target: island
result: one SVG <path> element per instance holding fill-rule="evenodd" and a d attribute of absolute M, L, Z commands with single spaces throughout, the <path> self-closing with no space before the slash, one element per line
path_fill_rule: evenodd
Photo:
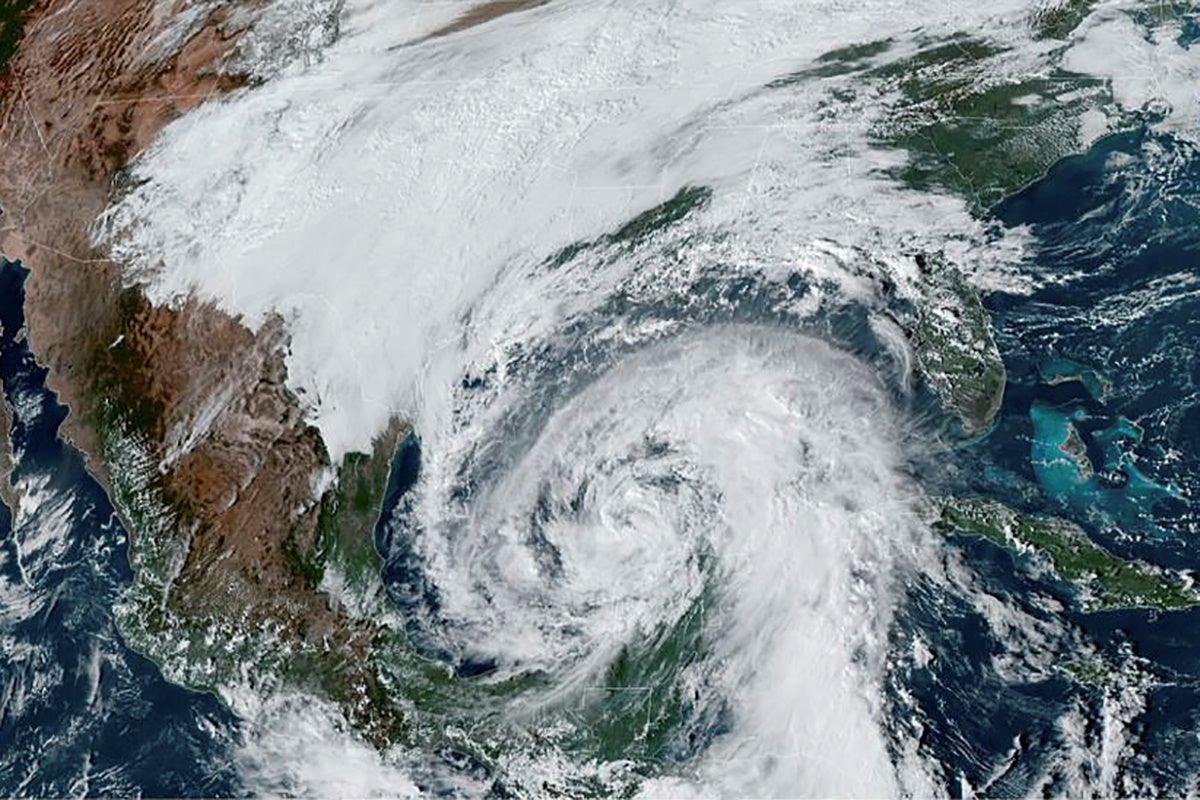
<path fill-rule="evenodd" d="M 1068 521 L 1052 517 L 1022 514 L 997 501 L 977 498 L 950 497 L 939 499 L 935 528 L 946 533 L 982 538 L 1014 554 L 1028 555 L 1042 561 L 1061 579 L 1074 589 L 1084 609 L 1091 611 L 1133 608 L 1172 610 L 1200 604 L 1200 593 L 1180 576 L 1141 562 L 1124 560 L 1093 542 L 1080 527 Z"/>

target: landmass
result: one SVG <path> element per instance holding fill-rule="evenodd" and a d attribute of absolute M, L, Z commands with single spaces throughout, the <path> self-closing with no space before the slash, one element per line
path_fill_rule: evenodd
<path fill-rule="evenodd" d="M 26 285 L 26 331 L 39 360 L 49 368 L 48 385 L 71 410 L 62 434 L 86 455 L 89 468 L 106 487 L 130 536 L 134 581 L 118 611 L 119 626 L 131 645 L 157 661 L 169 677 L 191 687 L 215 689 L 228 700 L 230 687 L 301 688 L 334 699 L 357 729 L 381 747 L 396 738 L 403 712 L 384 689 L 371 654 L 393 631 L 355 611 L 355 595 L 379 591 L 373 537 L 393 450 L 406 429 L 399 419 L 378 436 L 370 453 L 352 453 L 335 465 L 286 384 L 286 329 L 277 319 L 254 331 L 210 303 L 194 298 L 158 307 L 90 242 L 90 227 L 125 179 L 125 168 L 162 127 L 197 105 L 257 81 L 240 46 L 267 3 L 257 0 L 199 6 L 153 0 L 43 0 L 6 5 L 0 17 L 0 190 L 0 253 L 32 269 Z M 466 12 L 457 25 L 477 24 L 506 9 L 486 9 Z M 16 500 L 6 481 L 4 496 Z"/>
<path fill-rule="evenodd" d="M 519 11 L 540 6 L 545 4 L 550 0 L 491 0 L 470 8 L 451 23 L 435 30 L 423 39 L 436 38 L 456 33 L 481 24 L 495 18 Z"/>
<path fill-rule="evenodd" d="M 961 272 L 938 254 L 917 254 L 916 259 L 919 272 L 917 287 L 920 296 L 913 313 L 899 317 L 914 349 L 920 369 L 931 388 L 941 401 L 957 418 L 965 435 L 977 436 L 990 429 L 1002 404 L 1007 377 L 1003 361 L 991 332 L 991 321 L 976 289 L 969 284 Z"/>
<path fill-rule="evenodd" d="M 1030 404 L 1029 415 L 1033 430 L 1030 461 L 1035 477 L 1048 496 L 1064 503 L 1088 518 L 1115 527 L 1144 526 L 1165 533 L 1149 512 L 1161 503 L 1183 499 L 1182 491 L 1171 482 L 1159 483 L 1144 472 L 1145 463 L 1139 466 L 1138 451 L 1143 445 L 1144 432 L 1139 425 L 1102 407 L 1086 408 L 1076 400 L 1058 405 L 1036 399 Z M 1053 385 L 1062 381 L 1056 376 L 1043 380 Z M 1097 392 L 1103 384 L 1095 383 Z"/>
<path fill-rule="evenodd" d="M 1067 359 L 1056 358 L 1039 365 L 1039 374 L 1044 383 L 1054 386 L 1072 383 L 1078 383 L 1083 386 L 1090 396 L 1099 403 L 1105 403 L 1113 389 L 1112 380 L 1099 371 Z"/>
<path fill-rule="evenodd" d="M 977 216 L 985 217 L 993 204 L 1043 174 L 1056 160 L 1077 152 L 1087 131 L 1085 121 L 1093 111 L 1104 119 L 1122 119 L 1107 81 L 1060 68 L 1070 37 L 1095 5 L 1094 0 L 1070 0 L 1033 10 L 1023 22 L 1034 38 L 1044 42 L 1043 65 L 1015 76 L 1006 60 L 1013 53 L 1010 44 L 965 33 L 949 38 L 926 38 L 915 53 L 902 53 L 893 39 L 882 39 L 835 50 L 818 57 L 813 66 L 773 82 L 775 86 L 816 79 L 824 81 L 832 97 L 844 100 L 869 96 L 890 106 L 890 113 L 870 131 L 874 141 L 904 151 L 909 158 L 892 172 L 897 178 L 916 188 L 949 191 L 965 199 Z"/>
<path fill-rule="evenodd" d="M 1083 657 L 1064 662 L 1058 665 L 1060 669 L 1083 685 L 1098 688 L 1105 688 L 1120 682 L 1125 675 L 1125 670 L 1102 658 L 1094 657 Z"/>
<path fill-rule="evenodd" d="M 199 104 L 255 82 L 237 50 L 262 0 L 208 6 L 183 25 L 183 5 L 146 0 L 21 0 L 0 13 L 0 204 L 0 252 L 29 266 L 26 307 L 28 337 L 49 372 L 48 385 L 71 410 L 62 433 L 88 456 L 89 467 L 106 487 L 130 536 L 134 582 L 117 612 L 122 633 L 178 683 L 224 692 L 231 686 L 302 688 L 335 700 L 355 727 L 377 745 L 441 737 L 440 731 L 416 731 L 397 697 L 437 710 L 453 676 L 417 660 L 393 626 L 364 611 L 381 593 L 373 536 L 396 444 L 409 432 L 401 419 L 379 435 L 369 453 L 352 453 L 335 465 L 286 382 L 287 331 L 279 319 L 255 330 L 198 297 L 158 307 L 91 243 L 90 227 L 126 178 L 125 168 L 165 125 Z M 897 316 L 930 386 L 970 436 L 990 428 L 1003 396 L 1005 374 L 980 297 L 960 271 L 933 254 L 918 256 L 920 298 Z M 1192 593 L 1145 567 L 1123 563 L 1070 526 L 958 499 L 943 509 L 940 525 L 987 538 L 1009 549 L 1033 548 L 1046 554 L 1062 577 L 1096 594 L 1102 607 L 1177 607 L 1195 602 Z M 1031 146 L 1028 166 L 1007 174 L 995 160 L 957 148 L 943 165 L 946 144 L 962 134 L 941 114 L 981 106 L 1031 108 L 1014 94 L 980 95 L 963 83 L 940 100 L 913 84 L 909 122 L 891 132 L 894 143 L 939 157 L 915 165 L 909 179 L 954 184 L 961 173 L 973 189 L 984 172 L 1022 177 L 1052 159 L 1051 152 Z M 706 201 L 708 189 L 687 189 L 674 201 L 637 218 L 603 243 L 632 242 Z M 538 2 L 485 2 L 429 36 L 444 36 Z M 885 41 L 823 60 L 818 69 L 867 68 L 891 45 Z M 933 71 L 941 61 L 983 50 L 961 43 L 923 56 Z M 1037 106 L 1055 120 L 1054 101 Z M 995 137 L 977 149 L 1002 149 Z"/>
<path fill-rule="evenodd" d="M 1124 560 L 1093 542 L 1079 526 L 1058 518 L 1022 514 L 997 501 L 973 498 L 942 498 L 935 527 L 944 532 L 983 538 L 1012 553 L 1029 554 L 1047 563 L 1056 575 L 1075 589 L 1084 608 L 1091 611 L 1133 608 L 1172 610 L 1200 604 L 1200 593 L 1182 578 L 1157 567 L 1135 561 Z"/>

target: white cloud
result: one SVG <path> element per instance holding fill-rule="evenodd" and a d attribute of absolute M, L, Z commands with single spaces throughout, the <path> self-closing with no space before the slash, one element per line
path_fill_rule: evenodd
<path fill-rule="evenodd" d="M 109 211 L 106 231 L 116 257 L 152 280 L 153 296 L 161 301 L 195 290 L 256 325 L 273 312 L 291 321 L 290 380 L 302 393 L 333 455 L 366 446 L 392 409 L 408 410 L 429 353 L 457 337 L 457 316 L 513 261 L 541 259 L 565 243 L 610 229 L 688 183 L 714 185 L 750 249 L 788 249 L 810 232 L 835 238 L 946 232 L 970 226 L 960 205 L 946 198 L 905 196 L 867 173 L 895 155 L 867 153 L 863 140 L 875 100 L 866 99 L 832 122 L 815 114 L 820 94 L 799 89 L 768 98 L 756 89 L 832 48 L 922 29 L 928 32 L 974 29 L 986 19 L 1011 26 L 1018 3 L 876 2 L 846 8 L 838 2 L 717 2 L 654 6 L 639 2 L 550 5 L 499 19 L 461 35 L 409 46 L 422 3 L 355 4 L 346 11 L 341 38 L 313 65 L 295 64 L 266 85 L 200 108 L 168 128 L 135 167 L 147 181 Z"/>

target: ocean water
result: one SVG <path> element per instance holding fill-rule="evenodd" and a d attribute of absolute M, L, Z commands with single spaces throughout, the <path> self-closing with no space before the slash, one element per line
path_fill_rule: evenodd
<path fill-rule="evenodd" d="M 125 647 L 113 623 L 112 603 L 130 577 L 125 535 L 103 491 L 85 469 L 81 454 L 57 436 L 67 411 L 45 387 L 46 370 L 37 364 L 24 337 L 23 286 L 27 271 L 20 263 L 0 259 L 0 381 L 12 421 L 10 433 L 15 463 L 11 479 L 21 497 L 19 509 L 0 508 L 0 792 L 12 796 L 205 796 L 234 794 L 240 785 L 229 754 L 238 732 L 238 721 L 212 696 L 199 694 L 167 682 L 152 663 Z"/>
<path fill-rule="evenodd" d="M 1043 286 L 1026 297 L 993 296 L 988 303 L 1012 368 L 1010 402 L 1005 411 L 1008 436 L 1020 436 L 1021 416 L 1028 416 L 1035 429 L 1074 415 L 1086 430 L 1089 458 L 1105 476 L 1087 482 L 1067 474 L 1038 476 L 1047 495 L 1093 521 L 1111 540 L 1149 540 L 1141 554 L 1162 558 L 1165 551 L 1185 547 L 1197 530 L 1195 497 L 1200 453 L 1200 372 L 1195 345 L 1200 329 L 1200 230 L 1196 197 L 1200 179 L 1200 156 L 1190 142 L 1143 128 L 1102 138 L 1088 152 L 1057 163 L 1047 177 L 1000 204 L 995 213 L 1004 224 L 1029 226 L 1038 242 L 1030 272 Z M 1054 372 L 1082 378 L 1054 384 Z"/>
<path fill-rule="evenodd" d="M 1200 153 L 1192 142 L 1144 126 L 1103 137 L 1087 151 L 1056 163 L 1046 176 L 1000 203 L 993 212 L 1003 226 L 1027 226 L 1035 242 L 1024 269 L 1039 286 L 1024 296 L 993 292 L 986 301 L 1008 371 L 1008 386 L 997 428 L 986 440 L 965 451 L 956 478 L 968 491 L 1001 498 L 1020 509 L 1068 518 L 1082 525 L 1093 539 L 1122 556 L 1164 565 L 1190 577 L 1197 566 L 1197 481 L 1200 476 L 1200 362 Z M 1105 653 L 1115 663 L 1128 663 L 1145 672 L 1144 708 L 1129 722 L 1115 769 L 1140 792 L 1152 786 L 1174 794 L 1194 785 L 1198 757 L 1196 688 L 1200 667 L 1200 610 L 1172 612 L 1114 611 L 1083 615 L 1071 609 L 1061 615 L 1080 635 L 1073 647 Z M 1091 468 L 1082 470 L 1056 448 L 1069 420 L 1078 432 Z M 972 561 L 995 557 L 990 546 L 976 542 Z"/>
<path fill-rule="evenodd" d="M 1143 127 L 1102 138 L 994 208 L 996 230 L 1024 226 L 1034 242 L 1023 268 L 1038 288 L 1027 294 L 991 293 L 986 300 L 1010 378 L 996 430 L 950 454 L 910 453 L 930 400 L 908 392 L 896 357 L 870 325 L 868 308 L 848 298 L 815 316 L 796 312 L 815 287 L 800 276 L 747 275 L 718 262 L 658 295 L 635 282 L 647 254 L 636 225 L 531 268 L 547 281 L 576 261 L 627 259 L 632 279 L 529 346 L 477 363 L 454 383 L 452 415 L 406 441 L 397 456 L 378 538 L 388 587 L 421 658 L 452 666 L 466 699 L 500 677 L 536 676 L 535 688 L 489 705 L 514 719 L 555 721 L 556 753 L 595 782 L 572 784 L 599 792 L 606 774 L 623 788 L 676 796 L 707 788 L 730 793 L 1025 795 L 1032 792 L 1178 794 L 1194 786 L 1199 765 L 1200 611 L 1081 613 L 1068 586 L 982 540 L 934 538 L 904 507 L 919 490 L 970 492 L 1074 520 L 1112 551 L 1186 571 L 1194 568 L 1200 421 L 1196 343 L 1200 325 L 1200 156 L 1190 143 Z M 24 268 L 8 261 L 0 267 L 0 380 L 10 412 L 21 506 L 0 518 L 0 792 L 22 795 L 215 795 L 255 791 L 243 778 L 245 726 L 221 702 L 165 682 L 152 664 L 124 647 L 112 623 L 111 604 L 127 581 L 126 536 L 77 452 L 57 438 L 63 414 L 21 334 Z M 414 779 L 425 792 L 522 794 L 552 770 L 523 749 L 485 763 L 458 739 L 453 748 L 405 756 L 439 763 Z M 1060 668 L 1083 658 L 1114 664 L 1124 678 L 1081 685 Z M 529 285 L 523 274 L 505 276 L 475 318 L 503 312 L 507 293 Z M 1056 456 L 1070 422 L 1084 448 L 1075 462 Z M 621 665 L 602 692 L 583 684 L 607 661 Z M 579 686 L 588 703 L 557 713 Z M 800 741 L 800 754 L 761 745 Z"/>

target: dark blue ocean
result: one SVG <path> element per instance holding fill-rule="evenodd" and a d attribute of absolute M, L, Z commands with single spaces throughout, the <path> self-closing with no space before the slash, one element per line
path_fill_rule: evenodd
<path fill-rule="evenodd" d="M 1112 552 L 1192 574 L 1200 565 L 1197 518 L 1200 483 L 1200 154 L 1194 144 L 1142 128 L 1103 137 L 1085 153 L 1059 161 L 1046 175 L 992 209 L 999 226 L 1027 229 L 1035 242 L 1025 270 L 1039 286 L 1031 294 L 994 294 L 985 299 L 1008 372 L 1006 395 L 995 432 L 964 451 L 956 468 L 956 490 L 998 498 L 1019 509 L 1071 519 Z M 1145 706 L 1128 723 L 1117 786 L 1137 794 L 1155 790 L 1177 795 L 1193 786 L 1200 764 L 1200 609 L 1161 613 L 1146 611 L 1079 612 L 1068 587 L 1030 577 L 1022 561 L 985 542 L 958 540 L 984 581 L 1035 618 L 1059 617 L 1071 626 L 1053 657 L 1064 661 L 1085 650 L 1141 677 Z M 995 779 L 995 754 L 1017 751 L 1012 763 L 988 794 L 1021 794 L 1064 744 L 1054 721 L 1073 704 L 1084 703 L 1095 723 L 1085 734 L 1099 750 L 1105 699 L 1112 705 L 1115 688 L 1078 688 L 1063 680 L 1008 682 L 963 654 L 998 648 L 970 609 L 960 609 L 959 633 L 947 639 L 942 687 L 958 682 L 965 687 L 924 703 L 943 733 L 959 731 L 936 745 L 976 787 Z M 1065 421 L 1071 421 L 1087 448 L 1092 475 L 1063 459 L 1055 447 Z M 1051 615 L 1030 599 L 1047 595 L 1061 599 L 1066 611 Z M 1051 784 L 1054 791 L 1072 794 L 1070 786 Z"/>
<path fill-rule="evenodd" d="M 124 646 L 113 622 L 112 603 L 130 577 L 125 535 L 104 492 L 85 469 L 81 454 L 58 438 L 67 411 L 45 387 L 46 370 L 37 364 L 23 335 L 24 266 L 0 259 L 0 378 L 12 421 L 10 436 L 16 461 L 11 480 L 24 491 L 26 510 L 16 513 L 0 506 L 0 793 L 9 796 L 226 796 L 240 791 L 230 757 L 238 722 L 213 696 L 201 695 L 167 682 L 153 664 Z"/>
<path fill-rule="evenodd" d="M 1037 288 L 1024 294 L 993 293 L 986 300 L 1010 378 L 996 431 L 954 453 L 943 481 L 956 491 L 995 497 L 1023 510 L 1071 518 L 1112 551 L 1190 573 L 1199 563 L 1200 405 L 1200 155 L 1194 145 L 1145 128 L 1107 136 L 993 209 L 996 232 L 1021 228 L 1034 242 L 1025 269 Z M 31 796 L 178 796 L 243 794 L 234 763 L 240 724 L 215 698 L 168 684 L 153 664 L 125 647 L 112 621 L 112 602 L 130 579 L 125 534 L 79 454 L 57 436 L 66 411 L 45 387 L 45 370 L 36 363 L 22 334 L 24 267 L 4 260 L 0 266 L 0 380 L 12 420 L 16 483 L 25 497 L 22 512 L 0 509 L 0 794 Z M 1015 645 L 998 639 L 986 611 L 918 581 L 911 586 L 894 635 L 898 651 L 920 638 L 932 653 L 926 667 L 894 670 L 896 737 L 918 735 L 922 751 L 942 765 L 944 782 L 956 796 L 968 786 L 992 796 L 1072 791 L 1065 764 L 1073 747 L 1100 751 L 1111 725 L 1123 725 L 1118 786 L 1177 795 L 1192 785 L 1200 766 L 1200 611 L 1082 613 L 1068 587 L 985 541 L 955 538 L 946 549 L 970 564 L 973 578 L 1035 628 Z M 1137 673 L 1139 701 L 1122 705 L 1113 687 L 1083 685 L 1052 668 L 1005 667 L 1007 651 L 1027 646 L 1053 663 L 1085 653 Z M 1078 431 L 1094 469 L 1088 473 L 1054 458 L 1054 444 L 1068 422 Z M 1078 731 L 1064 731 L 1062 719 L 1074 711 L 1082 719 Z"/>

